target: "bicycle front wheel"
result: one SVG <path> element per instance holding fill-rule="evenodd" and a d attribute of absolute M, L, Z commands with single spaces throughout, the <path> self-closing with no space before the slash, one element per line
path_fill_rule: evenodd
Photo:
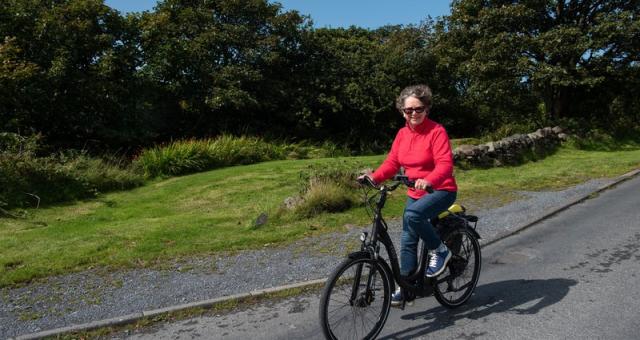
<path fill-rule="evenodd" d="M 448 308 L 454 308 L 459 306 L 466 302 L 471 296 L 477 284 L 479 277 L 481 265 L 481 259 L 480 246 L 476 237 L 470 231 L 465 228 L 457 228 L 444 235 L 443 240 L 452 253 L 452 257 L 447 265 L 445 272 L 438 276 L 434 284 L 434 294 L 438 302 L 442 305 Z"/>
<path fill-rule="evenodd" d="M 323 333 L 327 339 L 374 339 L 382 329 L 388 317 L 390 306 L 392 285 L 391 276 L 379 262 L 366 257 L 359 258 L 348 258 L 332 273 L 325 285 L 320 302 L 320 317 Z"/>

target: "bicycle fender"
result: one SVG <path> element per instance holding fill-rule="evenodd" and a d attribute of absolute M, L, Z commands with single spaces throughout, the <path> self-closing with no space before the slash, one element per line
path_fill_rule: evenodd
<path fill-rule="evenodd" d="M 348 258 L 353 259 L 358 259 L 365 258 L 373 260 L 372 256 L 370 255 L 372 254 L 367 251 L 359 251 L 355 252 L 348 254 Z"/>
<path fill-rule="evenodd" d="M 378 260 L 379 265 L 380 264 L 384 271 L 386 271 L 387 275 L 390 279 L 390 283 L 391 293 L 395 292 L 396 288 L 395 287 L 395 281 L 393 273 L 387 262 L 383 260 Z"/>
<path fill-rule="evenodd" d="M 458 229 L 464 229 L 468 231 L 477 239 L 481 239 L 481 237 L 477 231 L 469 226 L 461 226 L 459 227 L 453 228 L 446 231 L 442 236 L 442 238 L 444 238 L 450 233 Z"/>
<path fill-rule="evenodd" d="M 473 235 L 475 237 L 478 239 L 481 239 L 481 237 L 478 232 L 474 229 L 468 226 L 465 228 L 470 231 Z"/>

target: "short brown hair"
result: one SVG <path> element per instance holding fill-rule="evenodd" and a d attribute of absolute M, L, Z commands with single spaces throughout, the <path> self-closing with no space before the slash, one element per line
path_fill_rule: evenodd
<path fill-rule="evenodd" d="M 399 95 L 396 100 L 396 108 L 403 114 L 404 100 L 410 97 L 414 97 L 418 99 L 429 109 L 431 108 L 432 98 L 432 92 L 429 86 L 424 84 L 420 84 L 409 86 L 404 88 Z"/>

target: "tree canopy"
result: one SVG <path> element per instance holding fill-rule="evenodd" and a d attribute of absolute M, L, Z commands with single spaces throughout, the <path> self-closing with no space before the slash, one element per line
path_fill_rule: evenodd
<path fill-rule="evenodd" d="M 428 18 L 419 26 L 388 26 L 375 29 L 351 28 L 314 28 L 311 18 L 264 0 L 161 0 L 153 11 L 124 15 L 106 6 L 102 0 L 6 0 L 0 8 L 0 130 L 26 134 L 39 133 L 54 147 L 81 147 L 98 150 L 135 147 L 180 138 L 214 136 L 223 133 L 257 135 L 269 138 L 322 141 L 328 139 L 357 148 L 387 146 L 403 120 L 394 107 L 394 98 L 404 86 L 427 82 L 434 90 L 433 118 L 445 125 L 453 136 L 468 136 L 500 128 L 506 124 L 520 124 L 532 127 L 553 123 L 620 128 L 640 125 L 639 77 L 640 22 L 638 1 L 552 0 L 453 0 L 451 15 L 435 20 Z"/>
<path fill-rule="evenodd" d="M 434 48 L 439 57 L 438 64 L 452 69 L 462 85 L 460 90 L 469 95 L 470 101 L 487 115 L 498 115 L 497 125 L 509 120 L 519 119 L 517 111 L 528 117 L 550 121 L 568 117 L 588 117 L 590 112 L 602 114 L 619 92 L 610 90 L 634 84 L 628 77 L 637 73 L 639 57 L 640 35 L 639 1 L 607 1 L 589 0 L 553 1 L 533 0 L 511 1 L 458 0 L 453 2 L 451 15 L 438 23 Z M 593 96 L 600 97 L 594 107 Z"/>

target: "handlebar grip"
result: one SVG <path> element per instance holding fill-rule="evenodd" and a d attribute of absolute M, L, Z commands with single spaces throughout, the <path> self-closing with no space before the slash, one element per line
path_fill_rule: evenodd
<path fill-rule="evenodd" d="M 365 176 L 357 179 L 357 182 L 362 185 L 368 185 L 375 188 L 377 186 L 369 176 Z"/>
<path fill-rule="evenodd" d="M 400 181 L 400 182 L 404 183 L 407 187 L 414 188 L 415 188 L 415 183 L 417 182 L 413 180 L 409 180 L 407 176 L 403 175 L 396 175 L 395 177 L 394 175 L 394 180 Z M 434 191 L 432 187 L 430 186 L 425 189 L 428 193 L 433 193 Z"/>

